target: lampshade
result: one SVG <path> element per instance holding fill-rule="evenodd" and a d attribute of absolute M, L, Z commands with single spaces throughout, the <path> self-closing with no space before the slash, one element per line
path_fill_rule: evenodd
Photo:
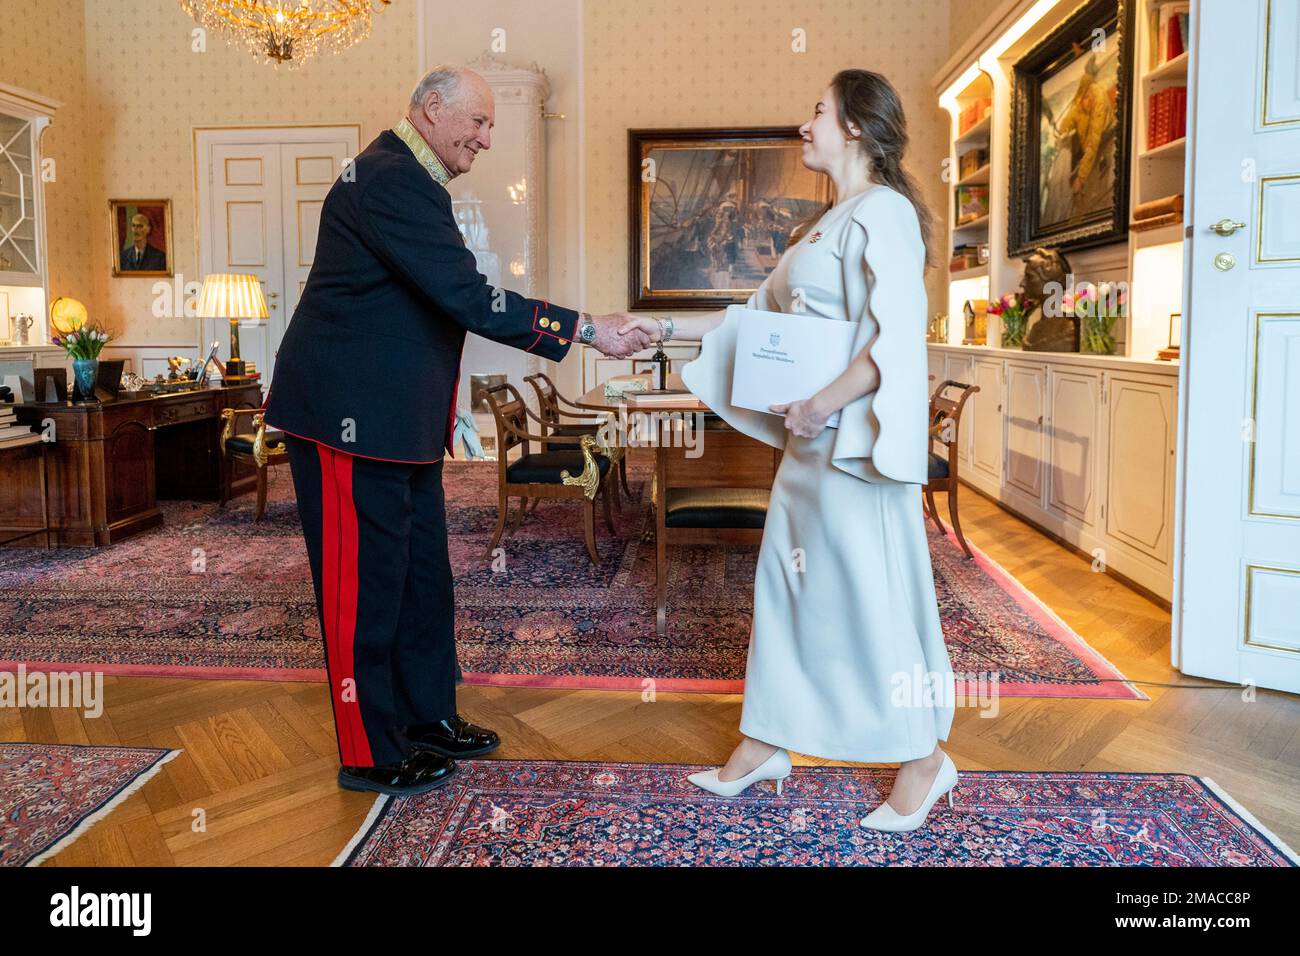
<path fill-rule="evenodd" d="M 203 318 L 246 319 L 263 319 L 268 317 L 267 305 L 257 276 L 249 274 L 211 274 L 205 277 L 197 304 L 197 316 Z"/>
<path fill-rule="evenodd" d="M 64 296 L 60 296 L 53 301 L 50 308 L 51 326 L 59 336 L 65 336 L 82 327 L 88 321 L 88 314 L 85 305 L 75 298 Z"/>

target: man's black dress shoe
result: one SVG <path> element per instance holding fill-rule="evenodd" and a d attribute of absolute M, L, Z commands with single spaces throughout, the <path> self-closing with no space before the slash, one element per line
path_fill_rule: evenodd
<path fill-rule="evenodd" d="M 366 767 L 341 766 L 338 777 L 339 786 L 350 790 L 379 792 L 395 796 L 407 796 L 426 792 L 445 784 L 456 772 L 457 766 L 454 760 L 430 752 L 413 750 L 402 764 L 394 766 Z"/>
<path fill-rule="evenodd" d="M 447 757 L 465 758 L 483 755 L 497 748 L 501 740 L 495 732 L 468 722 L 457 714 L 452 717 L 436 723 L 410 726 L 406 733 L 413 750 L 429 752 Z"/>

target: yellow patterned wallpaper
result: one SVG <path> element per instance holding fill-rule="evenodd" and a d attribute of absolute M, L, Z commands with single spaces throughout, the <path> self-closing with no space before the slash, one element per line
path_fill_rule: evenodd
<path fill-rule="evenodd" d="M 812 0 L 794 6 L 785 0 L 674 0 L 650 6 L 639 0 L 604 0 L 587 4 L 584 26 L 587 205 L 586 215 L 587 301 L 595 310 L 627 307 L 627 128 L 660 127 L 800 125 L 810 116 L 819 92 L 838 69 L 856 67 L 883 72 L 898 89 L 906 108 L 912 137 L 909 164 L 938 212 L 945 198 L 940 166 L 946 150 L 947 119 L 929 82 L 948 57 L 948 4 L 901 3 L 896 0 Z M 791 52 L 792 30 L 804 30 L 806 53 Z M 931 301 L 940 302 L 941 276 L 931 270 Z"/>
<path fill-rule="evenodd" d="M 91 267 L 89 259 L 93 212 L 98 197 L 93 180 L 98 162 L 98 121 L 91 124 L 86 79 L 84 0 L 42 0 L 37 16 L 28 0 L 0 0 L 0 82 L 36 92 L 63 102 L 42 142 L 42 155 L 55 161 L 55 179 L 45 185 L 50 297 L 66 294 L 79 298 L 91 305 Z"/>
<path fill-rule="evenodd" d="M 171 198 L 175 267 L 189 280 L 198 277 L 192 128 L 196 126 L 360 123 L 363 145 L 395 118 L 417 74 L 417 0 L 399 0 L 376 17 L 373 36 L 340 56 L 320 58 L 295 72 L 273 69 L 218 36 L 208 36 L 205 53 L 191 51 L 193 23 L 174 0 L 42 0 L 36 17 L 28 0 L 0 0 L 0 79 L 66 101 L 45 144 L 58 164 L 59 180 L 48 188 L 51 293 L 82 297 L 97 316 L 125 331 L 125 345 L 190 345 L 195 335 L 188 323 L 151 316 L 152 279 L 111 278 L 107 202 L 111 198 Z M 583 23 L 584 101 L 564 129 L 582 130 L 586 180 L 581 183 L 576 167 L 559 171 L 585 193 L 586 304 L 600 310 L 626 307 L 626 128 L 639 126 L 798 125 L 808 116 L 817 92 L 838 68 L 857 65 L 883 71 L 897 85 L 907 106 L 913 135 L 910 163 L 934 204 L 943 201 L 939 173 L 947 122 L 928 83 L 961 35 L 950 27 L 949 2 L 899 4 L 896 0 L 810 0 L 794 9 L 782 0 L 672 0 L 649 8 L 642 0 L 585 0 Z M 490 6 L 460 9 L 456 28 L 470 43 L 477 28 L 485 48 L 501 13 Z M 531 38 L 540 48 L 570 43 L 571 25 L 557 22 L 565 37 Z M 805 31 L 806 53 L 791 52 L 794 29 Z M 963 0 L 952 0 L 954 19 Z M 997 0 L 975 0 L 983 9 Z"/>
<path fill-rule="evenodd" d="M 92 298 L 110 321 L 130 325 L 122 344 L 193 344 L 197 332 L 190 322 L 152 317 L 152 279 L 111 277 L 107 199 L 167 197 L 172 199 L 175 269 L 198 282 L 192 130 L 193 126 L 360 123 L 362 146 L 396 119 L 417 75 L 414 4 L 400 1 L 374 19 L 374 33 L 364 42 L 336 56 L 325 55 L 292 72 L 266 65 L 219 35 L 208 35 L 205 53 L 191 52 L 193 22 L 174 0 L 85 0 L 86 76 L 100 144 L 99 185 L 91 219 Z"/>

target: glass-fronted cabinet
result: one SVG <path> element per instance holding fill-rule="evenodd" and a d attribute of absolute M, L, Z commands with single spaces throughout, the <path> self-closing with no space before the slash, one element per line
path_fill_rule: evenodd
<path fill-rule="evenodd" d="M 45 185 L 57 177 L 54 162 L 41 157 L 42 135 L 60 104 L 37 93 L 0 83 L 0 359 L 28 358 L 29 350 L 47 348 L 49 295 L 46 240 Z M 30 357 L 40 366 L 41 355 L 30 352 Z"/>
<path fill-rule="evenodd" d="M 0 272 L 36 276 L 40 274 L 37 234 L 37 201 L 34 187 L 38 173 L 36 155 L 35 123 L 32 118 L 0 114 Z"/>

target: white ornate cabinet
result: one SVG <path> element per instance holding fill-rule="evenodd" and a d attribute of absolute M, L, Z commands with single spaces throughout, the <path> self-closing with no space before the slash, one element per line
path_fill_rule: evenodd
<path fill-rule="evenodd" d="M 930 344 L 929 365 L 932 388 L 943 378 L 978 384 L 982 390 L 969 400 L 963 418 L 960 478 L 1034 524 L 1092 556 L 1101 558 L 1113 571 L 1168 601 L 1172 594 L 1172 539 L 1178 364 L 1071 353 L 1034 353 L 1021 350 Z"/>

